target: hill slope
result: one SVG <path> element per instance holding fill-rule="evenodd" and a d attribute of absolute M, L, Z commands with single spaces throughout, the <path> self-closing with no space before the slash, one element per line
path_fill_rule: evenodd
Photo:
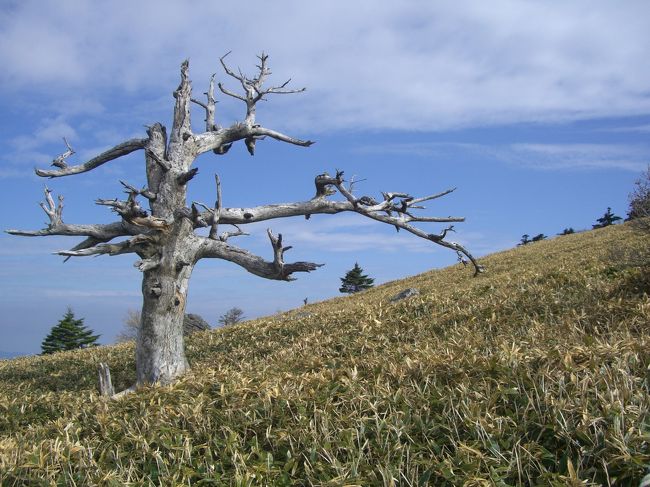
<path fill-rule="evenodd" d="M 623 225 L 532 244 L 483 258 L 489 273 L 476 278 L 460 265 L 389 283 L 360 294 L 307 306 L 298 311 L 194 335 L 187 345 L 193 372 L 171 387 L 147 388 L 120 401 L 103 402 L 96 394 L 96 363 L 107 360 L 119 389 L 134 381 L 132 344 L 0 362 L 0 482 L 3 486 L 58 482 L 69 485 L 176 485 L 194 483 L 201 485 L 564 485 L 582 480 L 595 484 L 635 485 L 649 463 L 650 272 L 630 259 L 648 244 Z M 393 304 L 388 298 L 407 287 L 418 287 L 422 294 Z"/>

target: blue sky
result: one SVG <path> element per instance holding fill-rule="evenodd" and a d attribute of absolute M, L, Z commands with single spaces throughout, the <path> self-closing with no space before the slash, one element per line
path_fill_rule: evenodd
<path fill-rule="evenodd" d="M 523 233 L 554 235 L 566 227 L 586 229 L 609 207 L 624 216 L 633 182 L 650 163 L 650 67 L 648 60 L 650 4 L 645 1 L 493 2 L 342 2 L 324 2 L 218 2 L 213 1 L 165 2 L 4 1 L 0 7 L 0 180 L 1 228 L 40 229 L 47 217 L 38 206 L 45 184 L 65 198 L 64 221 L 71 223 L 111 222 L 116 218 L 93 200 L 121 196 L 120 178 L 139 186 L 145 182 L 140 151 L 86 174 L 45 181 L 33 175 L 33 167 L 45 167 L 64 150 L 62 136 L 71 142 L 78 163 L 131 137 L 144 137 L 144 126 L 159 121 L 169 126 L 180 62 L 188 57 L 195 95 L 204 92 L 211 74 L 235 88 L 219 67 L 218 57 L 231 50 L 230 63 L 251 74 L 260 51 L 268 52 L 275 82 L 292 78 L 294 87 L 307 87 L 306 93 L 273 98 L 258 108 L 258 120 L 265 126 L 318 142 L 307 149 L 267 140 L 259 143 L 254 158 L 240 144 L 223 157 L 203 155 L 196 164 L 201 173 L 191 183 L 190 200 L 214 202 L 213 172 L 221 176 L 225 206 L 244 206 L 309 199 L 314 194 L 313 176 L 339 168 L 362 179 L 357 192 L 377 197 L 381 191 L 404 191 L 421 196 L 457 186 L 457 192 L 428 204 L 427 214 L 467 216 L 453 237 L 479 256 L 516 245 Z M 311 302 L 338 295 L 339 278 L 357 262 L 378 284 L 455 262 L 455 254 L 381 224 L 346 214 L 279 221 L 248 227 L 252 234 L 234 242 L 264 256 L 271 256 L 265 228 L 281 233 L 292 248 L 286 259 L 319 261 L 326 266 L 291 283 L 262 280 L 227 262 L 200 261 L 190 284 L 188 312 L 199 313 L 213 325 L 228 308 L 238 305 L 250 318 L 300 306 L 306 296 Z M 0 235 L 0 352 L 37 353 L 43 338 L 69 306 L 110 344 L 129 309 L 139 309 L 140 276 L 130 256 L 70 259 L 66 264 L 51 252 L 72 247 L 77 240 L 61 237 L 29 238 Z M 217 121 L 226 126 L 243 117 L 243 105 L 219 95 Z M 202 125 L 202 113 L 193 113 L 196 132 Z"/>

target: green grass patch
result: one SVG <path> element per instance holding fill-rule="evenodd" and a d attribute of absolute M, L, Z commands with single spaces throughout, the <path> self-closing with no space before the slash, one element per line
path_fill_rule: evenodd
<path fill-rule="evenodd" d="M 650 304 L 647 263 L 630 263 L 615 256 L 637 254 L 649 244 L 624 225 L 562 237 L 495 254 L 481 260 L 489 272 L 477 278 L 459 265 L 383 285 L 359 294 L 310 305 L 296 311 L 194 335 L 188 341 L 187 350 L 193 371 L 172 386 L 145 388 L 119 401 L 104 401 L 97 394 L 96 365 L 101 361 L 108 362 L 118 389 L 134 382 L 133 348 L 128 344 L 0 362 L 0 485 L 467 485 L 637 485 L 650 463 L 649 389 L 650 353 Z M 419 287 L 420 295 L 392 304 L 389 298 L 407 287 Z"/>

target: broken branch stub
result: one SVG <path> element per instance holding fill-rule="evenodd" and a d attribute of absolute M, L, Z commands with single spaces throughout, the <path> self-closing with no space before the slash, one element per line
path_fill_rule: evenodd
<path fill-rule="evenodd" d="M 109 366 L 105 363 L 101 362 L 98 364 L 99 382 L 99 387 L 101 396 L 110 398 L 114 396 L 115 392 L 112 383 Z"/>
<path fill-rule="evenodd" d="M 54 159 L 51 165 L 57 167 L 64 170 L 67 166 L 66 159 L 75 153 L 75 152 L 70 145 L 65 137 L 62 138 L 66 146 L 67 150 L 60 155 Z"/>

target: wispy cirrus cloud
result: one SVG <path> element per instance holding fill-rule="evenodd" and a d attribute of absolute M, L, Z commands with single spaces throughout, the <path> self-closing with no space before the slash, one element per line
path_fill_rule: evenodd
<path fill-rule="evenodd" d="M 632 133 L 650 133 L 650 124 L 642 124 L 640 125 L 632 125 L 602 129 L 602 131 L 612 132 L 616 132 L 625 133 L 625 132 Z"/>
<path fill-rule="evenodd" d="M 581 169 L 616 169 L 637 172 L 643 169 L 650 158 L 650 148 L 646 146 L 628 145 L 581 144 L 513 144 L 502 149 L 496 149 L 495 156 L 500 159 L 511 163 L 537 169 L 548 170 Z"/>
<path fill-rule="evenodd" d="M 360 147 L 356 150 L 363 153 L 387 153 L 434 159 L 442 159 L 459 156 L 480 157 L 487 161 L 498 161 L 532 169 L 558 171 L 563 170 L 586 170 L 615 169 L 636 172 L 643 170 L 650 159 L 650 146 L 639 144 L 546 143 L 482 144 L 474 143 L 423 142 L 419 143 L 406 143 L 384 144 Z"/>

